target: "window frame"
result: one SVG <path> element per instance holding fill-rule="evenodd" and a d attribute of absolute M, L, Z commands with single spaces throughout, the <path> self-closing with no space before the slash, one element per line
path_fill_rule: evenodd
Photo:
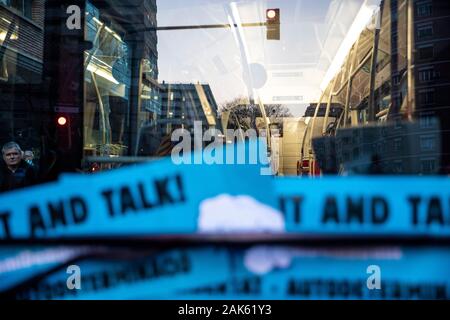
<path fill-rule="evenodd" d="M 32 11 L 32 5 L 34 0 L 16 0 L 14 1 L 20 3 L 20 7 L 18 7 L 14 4 L 12 0 L 7 0 L 3 3 L 0 3 L 0 4 L 28 19 L 32 20 L 33 16 Z"/>
<path fill-rule="evenodd" d="M 433 36 L 434 34 L 434 29 L 432 24 L 430 22 L 429 24 L 419 25 L 417 27 L 417 31 L 416 29 L 417 35 L 417 39 L 420 40 L 426 39 Z M 423 34 L 425 30 L 426 32 L 427 33 Z M 422 31 L 422 35 L 421 33 Z"/>
<path fill-rule="evenodd" d="M 433 81 L 435 78 L 435 70 L 433 66 L 429 66 L 431 67 L 423 68 L 418 70 L 418 74 L 419 82 L 426 82 Z"/>
<path fill-rule="evenodd" d="M 431 2 L 423 2 L 421 3 L 417 3 L 417 10 L 416 10 L 418 18 L 419 17 L 428 17 L 432 15 L 433 11 L 433 7 Z"/>
<path fill-rule="evenodd" d="M 426 89 L 428 90 L 423 90 L 419 91 L 419 102 L 423 105 L 431 105 L 435 103 L 435 90 L 433 89 Z M 431 99 L 429 98 L 432 97 Z"/>
<path fill-rule="evenodd" d="M 429 152 L 434 151 L 436 148 L 436 137 L 433 135 L 421 135 L 419 139 L 420 150 L 422 151 Z"/>
<path fill-rule="evenodd" d="M 427 45 L 418 48 L 418 56 L 419 60 L 424 60 L 433 59 L 434 57 L 434 45 Z M 425 50 L 427 49 L 431 49 L 431 54 L 426 56 L 423 56 L 422 52 L 424 52 L 421 50 Z"/>

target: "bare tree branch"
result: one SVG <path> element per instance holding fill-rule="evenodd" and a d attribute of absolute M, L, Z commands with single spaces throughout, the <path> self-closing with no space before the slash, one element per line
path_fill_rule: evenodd
<path fill-rule="evenodd" d="M 247 98 L 243 97 L 239 97 L 230 101 L 226 102 L 220 106 L 220 113 L 226 112 L 230 113 L 228 124 L 228 128 L 235 129 L 241 128 L 245 130 L 252 128 L 255 129 L 256 127 L 256 119 L 263 116 L 260 111 L 259 105 L 254 104 L 250 104 Z M 272 118 L 276 118 L 291 117 L 293 116 L 289 110 L 289 109 L 280 104 L 266 104 L 264 106 L 267 117 Z"/>

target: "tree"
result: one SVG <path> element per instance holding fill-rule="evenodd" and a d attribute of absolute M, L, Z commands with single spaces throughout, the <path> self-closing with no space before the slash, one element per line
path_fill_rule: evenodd
<path fill-rule="evenodd" d="M 221 105 L 220 112 L 223 117 L 225 113 L 229 113 L 228 124 L 229 129 L 240 129 L 246 130 L 251 128 L 256 129 L 256 119 L 262 116 L 259 105 L 249 103 L 248 99 L 244 97 L 239 97 Z M 293 117 L 289 109 L 279 104 L 266 104 L 264 107 L 267 117 L 273 118 Z"/>

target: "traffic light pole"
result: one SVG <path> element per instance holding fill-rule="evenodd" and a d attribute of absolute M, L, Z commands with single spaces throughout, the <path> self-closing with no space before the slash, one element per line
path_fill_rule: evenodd
<path fill-rule="evenodd" d="M 212 29 L 225 28 L 238 27 L 237 23 L 233 25 L 231 24 L 211 24 L 209 25 L 194 25 L 176 26 L 172 26 L 154 27 L 137 30 L 134 33 L 150 31 L 162 31 L 181 30 L 204 29 Z M 267 26 L 267 23 L 262 22 L 259 22 L 255 23 L 244 23 L 239 26 L 246 27 L 262 27 Z"/>

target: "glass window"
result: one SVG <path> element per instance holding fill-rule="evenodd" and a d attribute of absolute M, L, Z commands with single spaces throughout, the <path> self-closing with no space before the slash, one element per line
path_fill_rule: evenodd
<path fill-rule="evenodd" d="M 431 25 L 426 25 L 422 26 L 418 26 L 417 29 L 417 35 L 418 39 L 422 39 L 430 37 L 433 35 L 433 26 Z"/>
<path fill-rule="evenodd" d="M 431 151 L 435 150 L 436 144 L 436 140 L 434 136 L 421 136 L 420 139 L 420 147 L 422 151 Z"/>
<path fill-rule="evenodd" d="M 403 139 L 401 138 L 395 138 L 393 142 L 393 147 L 394 151 L 401 151 L 403 147 Z"/>
<path fill-rule="evenodd" d="M 420 164 L 421 168 L 421 173 L 434 173 L 436 170 L 436 160 L 432 159 L 427 159 L 425 160 L 421 160 Z"/>
<path fill-rule="evenodd" d="M 88 2 L 86 16 L 87 40 L 92 41 L 94 47 L 85 53 L 85 101 L 84 124 L 84 146 L 85 154 L 101 156 L 106 155 L 123 155 L 129 147 L 128 143 L 129 117 L 130 90 L 131 80 L 131 66 L 130 62 L 131 52 L 130 45 L 121 37 L 122 29 L 107 15 L 101 15 L 100 10 Z"/>
<path fill-rule="evenodd" d="M 400 76 L 398 75 L 396 75 L 392 77 L 392 81 L 393 85 L 397 85 L 400 84 Z"/>
<path fill-rule="evenodd" d="M 20 12 L 26 17 L 31 19 L 32 17 L 32 1 L 34 0 L 2 0 L 0 3 L 10 7 Z"/>
<path fill-rule="evenodd" d="M 396 173 L 403 173 L 403 161 L 399 160 L 395 160 L 393 163 L 393 171 Z"/>
<path fill-rule="evenodd" d="M 432 4 L 429 2 L 425 3 L 418 3 L 417 6 L 417 13 L 419 17 L 426 17 L 431 15 L 432 13 Z"/>
<path fill-rule="evenodd" d="M 430 90 L 428 91 L 419 91 L 419 102 L 424 105 L 434 104 L 433 103 L 435 102 L 435 92 L 434 90 Z"/>
<path fill-rule="evenodd" d="M 432 114 L 421 114 L 420 117 L 419 121 L 420 123 L 420 127 L 424 129 L 433 128 L 438 124 L 438 121 L 436 117 Z"/>
<path fill-rule="evenodd" d="M 430 68 L 419 70 L 419 79 L 421 82 L 425 82 L 430 81 L 434 79 L 435 72 L 433 67 L 430 67 Z"/>
<path fill-rule="evenodd" d="M 395 45 L 398 41 L 398 31 L 394 31 L 391 36 L 392 41 Z"/>
<path fill-rule="evenodd" d="M 403 99 L 402 93 L 400 92 L 401 93 L 397 93 L 397 95 L 393 97 L 393 104 L 396 104 L 394 105 L 400 107 L 402 105 Z"/>
<path fill-rule="evenodd" d="M 432 46 L 429 46 L 425 47 L 419 48 L 419 58 L 422 59 L 428 59 L 433 58 L 434 52 L 434 47 Z"/>

